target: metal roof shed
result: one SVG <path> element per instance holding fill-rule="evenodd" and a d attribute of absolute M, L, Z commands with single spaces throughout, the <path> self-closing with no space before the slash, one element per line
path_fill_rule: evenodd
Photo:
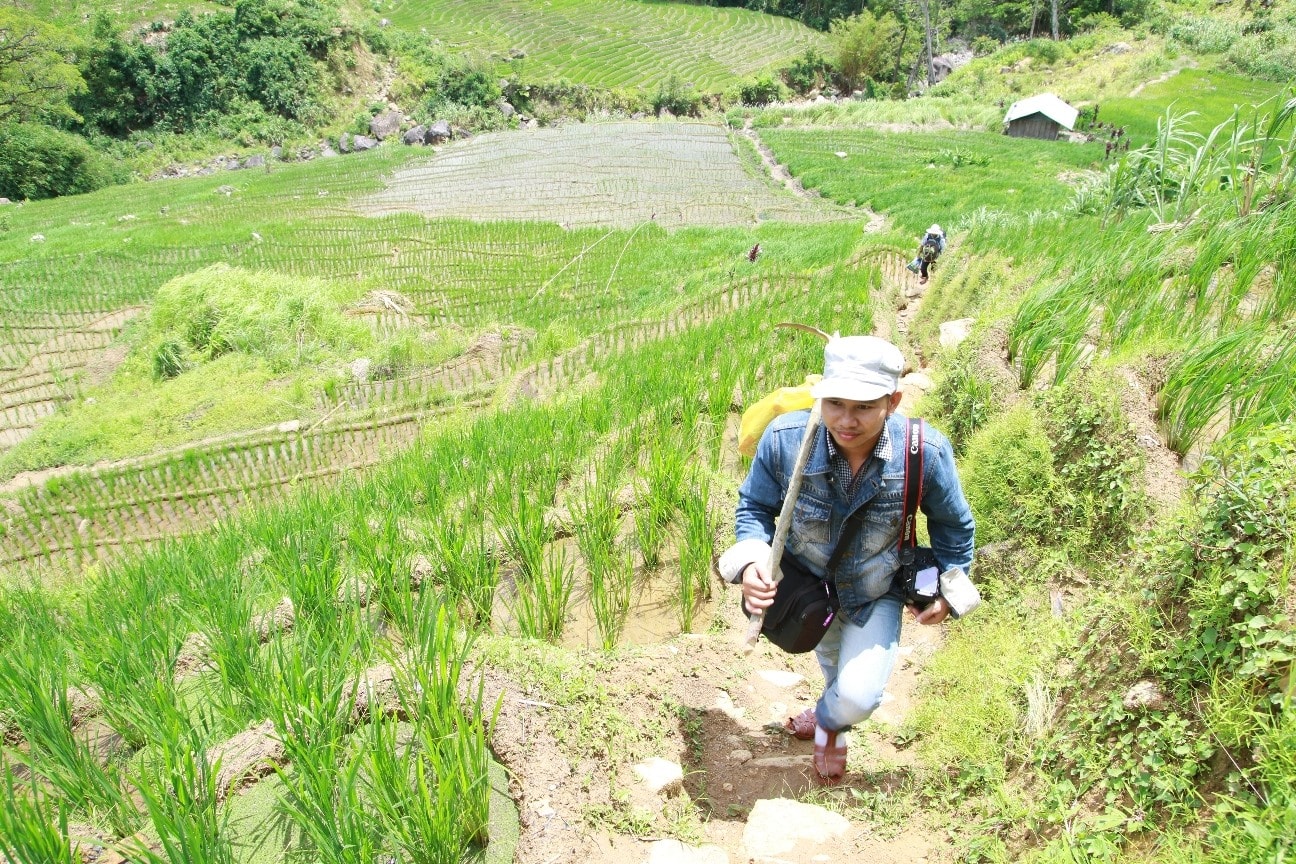
<path fill-rule="evenodd" d="M 1005 117 L 1006 134 L 1013 137 L 1027 137 L 1055 141 L 1061 128 L 1072 129 L 1078 116 L 1078 110 L 1069 105 L 1053 94 L 1045 93 L 1014 102 L 1010 107 Z"/>

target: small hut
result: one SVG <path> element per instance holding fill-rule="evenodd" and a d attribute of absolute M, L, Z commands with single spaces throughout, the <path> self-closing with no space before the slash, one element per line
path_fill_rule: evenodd
<path fill-rule="evenodd" d="M 1079 111 L 1051 93 L 1041 94 L 1013 103 L 1005 116 L 1006 134 L 1013 137 L 1026 137 L 1047 140 L 1056 140 L 1062 127 L 1068 130 L 1073 129 Z"/>

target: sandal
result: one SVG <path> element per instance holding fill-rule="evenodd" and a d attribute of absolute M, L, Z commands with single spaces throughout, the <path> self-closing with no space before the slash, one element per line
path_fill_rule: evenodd
<path fill-rule="evenodd" d="M 782 728 L 798 740 L 809 741 L 814 739 L 817 719 L 813 708 L 808 708 L 797 715 L 788 719 Z"/>
<path fill-rule="evenodd" d="M 847 734 L 844 730 L 830 731 L 816 725 L 814 736 L 815 741 L 813 762 L 815 769 L 824 783 L 833 784 L 840 781 L 845 773 L 847 757 Z"/>

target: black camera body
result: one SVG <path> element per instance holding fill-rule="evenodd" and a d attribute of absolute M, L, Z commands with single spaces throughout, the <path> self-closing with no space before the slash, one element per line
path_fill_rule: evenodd
<path fill-rule="evenodd" d="M 921 610 L 927 608 L 940 596 L 939 583 L 940 567 L 930 547 L 908 547 L 902 553 L 901 566 L 898 575 L 905 602 Z"/>

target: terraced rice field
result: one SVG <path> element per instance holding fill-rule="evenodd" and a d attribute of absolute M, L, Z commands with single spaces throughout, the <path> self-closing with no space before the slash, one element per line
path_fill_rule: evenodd
<path fill-rule="evenodd" d="M 529 76 L 541 79 L 559 78 L 600 87 L 644 87 L 656 85 L 673 75 L 705 92 L 719 91 L 738 80 L 786 62 L 811 47 L 825 48 L 827 37 L 789 19 L 738 9 L 723 9 L 685 3 L 637 2 L 633 0 L 550 0 L 541 4 L 524 0 L 407 0 L 395 3 L 386 15 L 397 26 L 431 35 L 453 48 L 495 52 L 504 56 L 514 50 L 526 53 L 521 61 Z"/>
<path fill-rule="evenodd" d="M 472 416 L 492 411 L 498 396 L 542 400 L 584 385 L 609 362 L 658 341 L 675 339 L 739 310 L 782 301 L 807 289 L 815 273 L 848 259 L 860 236 L 854 211 L 784 192 L 739 159 L 722 126 L 653 122 L 580 126 L 486 137 L 446 149 L 431 160 L 405 148 L 278 170 L 146 185 L 126 203 L 109 193 L 86 197 L 72 217 L 63 201 L 22 210 L 33 218 L 6 239 L 14 257 L 0 268 L 0 299 L 11 311 L 0 334 L 2 443 L 12 452 L 8 476 L 25 467 L 57 470 L 18 478 L 0 502 L 0 568 L 76 567 L 178 533 L 187 533 L 298 489 L 358 475 L 437 428 L 451 415 Z M 113 367 L 135 349 L 120 329 L 131 317 L 147 323 L 151 296 L 168 280 L 215 264 L 339 283 L 355 300 L 345 313 L 380 334 L 448 344 L 441 360 L 357 379 L 342 372 L 256 430 L 219 427 L 121 457 L 90 445 L 80 464 L 113 459 L 92 470 L 26 460 L 29 454 L 68 452 L 67 418 L 94 429 L 95 404 L 110 405 Z M 46 434 L 43 421 L 59 416 L 63 426 Z M 463 211 L 423 209 L 449 200 Z M 212 410 L 201 402 L 192 416 Z"/>
<path fill-rule="evenodd" d="M 396 172 L 385 190 L 362 200 L 361 207 L 375 213 L 416 212 L 434 218 L 556 221 L 566 227 L 632 227 L 649 221 L 665 228 L 686 225 L 754 225 L 767 220 L 806 221 L 858 218 L 856 214 L 787 193 L 744 170 L 724 129 L 712 124 L 663 122 L 659 123 L 613 123 L 562 127 L 521 134 L 486 135 L 447 149 L 426 163 L 412 164 Z"/>

